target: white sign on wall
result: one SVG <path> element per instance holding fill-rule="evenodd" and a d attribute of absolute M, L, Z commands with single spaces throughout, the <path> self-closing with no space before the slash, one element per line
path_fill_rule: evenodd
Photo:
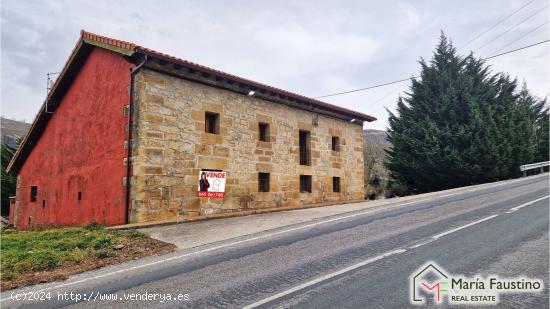
<path fill-rule="evenodd" d="M 205 171 L 201 170 L 199 174 L 197 197 L 224 198 L 225 187 L 226 177 L 226 172 L 209 171 Z"/>

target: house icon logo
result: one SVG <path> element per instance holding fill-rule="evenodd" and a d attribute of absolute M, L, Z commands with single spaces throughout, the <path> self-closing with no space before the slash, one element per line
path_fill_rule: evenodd
<path fill-rule="evenodd" d="M 410 277 L 410 298 L 411 304 L 418 305 L 423 305 L 426 301 L 427 298 L 431 297 L 434 303 L 440 304 L 443 298 L 443 295 L 448 292 L 449 277 L 445 270 L 436 263 L 434 262 L 429 262 L 418 268 Z"/>

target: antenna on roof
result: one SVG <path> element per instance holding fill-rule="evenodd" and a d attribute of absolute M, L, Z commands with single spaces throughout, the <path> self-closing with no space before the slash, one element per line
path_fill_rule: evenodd
<path fill-rule="evenodd" d="M 47 75 L 47 84 L 46 91 L 47 89 L 46 98 L 47 98 L 51 89 L 52 89 L 54 83 L 54 79 L 51 76 L 58 75 L 62 72 L 49 72 L 45 75 Z M 54 112 L 48 112 L 48 103 L 46 100 L 45 112 L 50 114 Z"/>
<path fill-rule="evenodd" d="M 55 80 L 51 77 L 55 75 L 58 75 L 62 72 L 49 72 L 45 75 L 47 75 L 47 94 L 49 94 L 49 92 L 51 89 L 53 85 Z"/>

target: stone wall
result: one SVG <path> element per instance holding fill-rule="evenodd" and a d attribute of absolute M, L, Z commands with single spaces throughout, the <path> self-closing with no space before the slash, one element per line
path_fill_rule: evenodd
<path fill-rule="evenodd" d="M 362 199 L 364 195 L 363 170 L 363 137 L 362 126 L 333 118 L 181 79 L 149 70 L 142 70 L 135 78 L 133 155 L 132 160 L 133 171 L 131 192 L 132 208 L 130 222 L 139 222 L 218 213 L 270 207 L 279 207 Z M 215 169 L 227 172 L 226 195 L 224 199 L 204 198 L 195 197 L 200 169 Z M 311 166 L 299 165 L 299 130 L 311 131 Z M 220 134 L 205 133 L 205 115 L 206 111 L 220 114 Z M 258 192 L 258 172 L 270 172 L 270 192 Z M 299 193 L 299 178 L 300 174 L 312 176 L 312 193 Z M 269 142 L 259 142 L 259 122 L 269 123 Z M 341 177 L 341 193 L 332 193 L 332 176 Z M 339 136 L 339 151 L 331 151 L 331 136 Z"/>

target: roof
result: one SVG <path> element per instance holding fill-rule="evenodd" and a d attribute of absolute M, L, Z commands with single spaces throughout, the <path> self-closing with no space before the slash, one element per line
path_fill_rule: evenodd
<path fill-rule="evenodd" d="M 198 71 L 205 72 L 223 77 L 241 83 L 253 86 L 260 89 L 267 89 L 267 90 L 282 94 L 288 97 L 292 97 L 298 100 L 302 100 L 312 104 L 331 108 L 337 111 L 355 116 L 356 119 L 363 121 L 373 121 L 377 119 L 372 116 L 354 111 L 301 95 L 244 78 L 205 66 L 186 60 L 131 43 L 95 34 L 82 30 L 81 33 L 82 38 L 102 44 L 113 46 L 117 48 L 126 50 L 130 54 L 136 52 L 159 58 L 188 67 L 192 67 Z"/>
<path fill-rule="evenodd" d="M 375 117 L 331 104 L 244 78 L 179 58 L 157 51 L 132 43 L 99 35 L 81 30 L 81 35 L 64 67 L 34 120 L 29 131 L 22 141 L 8 166 L 6 171 L 18 170 L 38 140 L 51 116 L 51 112 L 55 109 L 70 86 L 79 69 L 93 48 L 98 47 L 110 50 L 134 60 L 144 56 L 164 62 L 173 64 L 193 72 L 199 72 L 206 76 L 212 76 L 212 82 L 201 77 L 196 79 L 197 81 L 236 91 L 243 92 L 241 89 L 258 91 L 261 98 L 290 105 L 324 114 L 345 116 L 345 119 L 355 119 L 360 122 L 377 120 Z M 231 88 L 230 84 L 236 84 L 240 86 Z M 222 81 L 225 86 L 220 86 L 218 81 Z"/>

